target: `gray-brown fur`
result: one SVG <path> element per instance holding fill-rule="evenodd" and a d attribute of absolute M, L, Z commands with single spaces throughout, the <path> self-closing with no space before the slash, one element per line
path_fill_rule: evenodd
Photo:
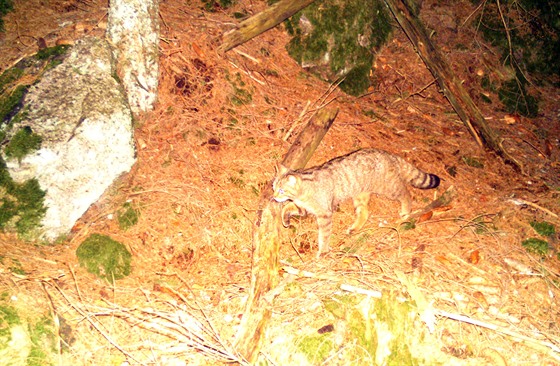
<path fill-rule="evenodd" d="M 318 224 L 319 255 L 329 251 L 328 243 L 332 230 L 332 215 L 339 204 L 348 199 L 353 199 L 356 212 L 356 222 L 348 229 L 349 233 L 360 229 L 367 219 L 369 198 L 372 193 L 396 200 L 401 202 L 401 216 L 409 215 L 411 208 L 411 199 L 407 188 L 407 184 L 423 189 L 436 188 L 441 180 L 436 175 L 425 173 L 415 167 L 400 157 L 379 149 L 363 149 L 331 160 L 320 166 L 298 171 L 291 171 L 280 165 L 278 175 L 273 184 L 274 192 L 274 199 L 279 202 L 291 201 L 299 208 L 315 216 Z"/>

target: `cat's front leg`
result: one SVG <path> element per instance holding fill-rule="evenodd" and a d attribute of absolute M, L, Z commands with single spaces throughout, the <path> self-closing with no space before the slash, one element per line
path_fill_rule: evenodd
<path fill-rule="evenodd" d="M 290 225 L 290 220 L 292 216 L 302 217 L 307 215 L 307 212 L 303 209 L 299 207 L 294 203 L 290 201 L 289 200 L 282 208 L 281 214 L 283 226 L 285 227 L 289 227 Z"/>
<path fill-rule="evenodd" d="M 329 250 L 329 242 L 332 231 L 332 213 L 330 214 L 321 215 L 317 216 L 318 232 L 318 250 L 317 257 L 320 257 L 321 255 L 326 254 Z"/>

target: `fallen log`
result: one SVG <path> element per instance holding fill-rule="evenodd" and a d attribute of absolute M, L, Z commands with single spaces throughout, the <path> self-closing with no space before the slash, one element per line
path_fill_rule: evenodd
<path fill-rule="evenodd" d="M 241 22 L 237 28 L 228 32 L 223 35 L 223 41 L 219 48 L 219 51 L 226 52 L 239 45 L 268 30 L 274 27 L 297 12 L 315 1 L 316 0 L 281 0 L 263 11 Z"/>
<path fill-rule="evenodd" d="M 278 283 L 279 275 L 279 266 L 278 255 L 280 243 L 281 213 L 282 205 L 272 199 L 272 180 L 263 191 L 261 195 L 253 235 L 253 249 L 250 291 L 241 323 L 236 339 L 235 349 L 250 363 L 254 363 L 260 350 L 266 325 L 272 313 L 273 302 L 278 293 L 274 289 Z M 302 130 L 283 159 L 282 164 L 291 169 L 303 169 L 337 116 L 338 110 L 323 110 L 318 112 Z"/>

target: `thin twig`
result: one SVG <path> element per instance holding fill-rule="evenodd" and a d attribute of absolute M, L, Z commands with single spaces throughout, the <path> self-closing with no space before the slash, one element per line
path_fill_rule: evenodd
<path fill-rule="evenodd" d="M 298 117 L 294 122 L 283 138 L 283 141 L 287 141 L 288 139 L 292 134 L 295 128 L 300 125 L 300 121 L 302 120 L 304 115 L 306 114 L 311 103 L 309 100 L 308 100 L 306 105 L 302 111 L 300 113 Z"/>
<path fill-rule="evenodd" d="M 256 64 L 260 64 L 261 62 L 260 60 L 253 57 L 246 53 L 241 51 L 236 48 L 232 50 L 237 53 L 242 56 L 243 56 L 256 63 Z"/>
<path fill-rule="evenodd" d="M 524 200 L 519 198 L 511 198 L 513 199 L 509 199 L 509 201 L 517 205 L 527 205 L 542 211 L 552 216 L 558 220 L 559 216 L 553 212 L 543 207 L 529 201 Z"/>
<path fill-rule="evenodd" d="M 70 300 L 58 285 L 54 281 L 50 281 L 55 288 L 63 297 L 70 306 L 75 310 L 96 329 L 96 331 L 100 334 L 114 347 L 118 350 L 124 355 L 134 361 L 140 363 L 137 359 L 136 359 L 129 353 L 125 350 L 104 331 L 100 327 L 97 323 L 93 321 L 94 317 L 89 314 L 87 314 Z"/>

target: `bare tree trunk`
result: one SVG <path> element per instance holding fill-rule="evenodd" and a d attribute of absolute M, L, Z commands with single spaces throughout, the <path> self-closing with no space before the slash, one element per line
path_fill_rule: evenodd
<path fill-rule="evenodd" d="M 440 88 L 475 140 L 481 147 L 487 146 L 503 158 L 506 162 L 523 171 L 522 164 L 512 156 L 503 148 L 500 136 L 487 125 L 482 114 L 461 84 L 460 80 L 454 75 L 445 59 L 431 41 L 423 25 L 417 16 L 414 0 L 384 0 L 429 70 L 436 79 Z"/>
<path fill-rule="evenodd" d="M 223 52 L 226 52 L 237 46 L 274 27 L 297 12 L 315 1 L 316 0 L 281 0 L 260 13 L 240 23 L 237 28 L 224 34 L 223 38 L 223 42 L 219 49 Z"/>
<path fill-rule="evenodd" d="M 107 36 L 113 48 L 113 54 L 116 61 L 117 75 L 125 90 L 131 110 L 135 113 L 147 111 L 152 109 L 157 98 L 157 93 L 159 70 L 159 0 L 110 0 L 108 16 Z"/>
<path fill-rule="evenodd" d="M 253 255 L 250 292 L 236 342 L 236 349 L 250 364 L 255 362 L 261 347 L 266 325 L 271 315 L 273 302 L 279 291 L 273 291 L 278 283 L 278 254 L 280 243 L 279 230 L 281 226 L 281 204 L 272 200 L 272 182 L 270 182 L 261 195 L 253 236 Z M 304 167 L 328 130 L 336 117 L 338 110 L 320 110 L 302 131 L 285 156 L 282 163 L 290 169 L 299 169 Z"/>

